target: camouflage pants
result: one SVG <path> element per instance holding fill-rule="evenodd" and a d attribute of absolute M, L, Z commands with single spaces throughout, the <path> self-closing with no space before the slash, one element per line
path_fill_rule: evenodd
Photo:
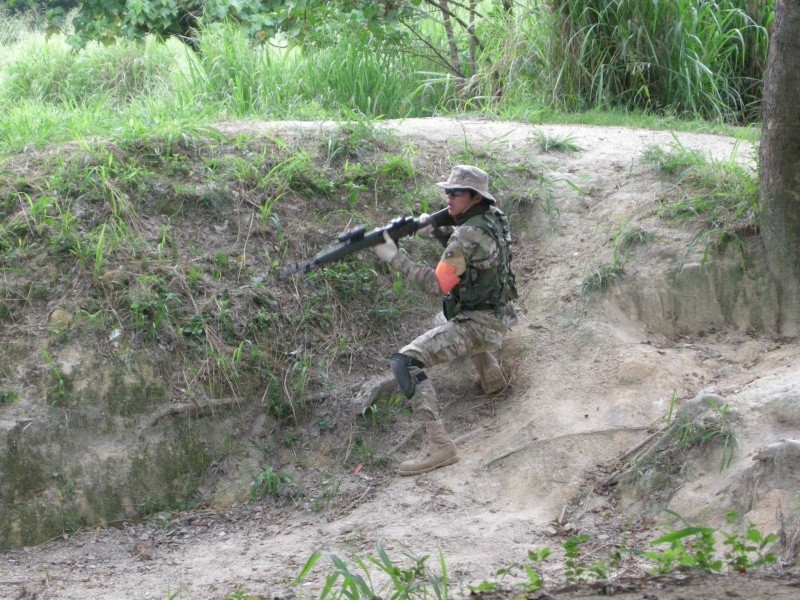
<path fill-rule="evenodd" d="M 457 359 L 469 357 L 480 353 L 499 349 L 507 328 L 498 323 L 495 328 L 468 318 L 457 317 L 426 332 L 401 349 L 399 353 L 415 358 L 423 363 L 425 367 L 451 362 Z M 415 415 L 424 420 L 439 420 L 439 405 L 437 395 L 429 378 L 416 384 L 416 389 L 411 401 Z M 409 367 L 410 373 L 414 375 L 422 369 Z"/>

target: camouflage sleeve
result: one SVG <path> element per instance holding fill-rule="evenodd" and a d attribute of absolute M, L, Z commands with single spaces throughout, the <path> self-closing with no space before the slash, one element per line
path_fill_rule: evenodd
<path fill-rule="evenodd" d="M 397 252 L 390 262 L 390 266 L 399 272 L 403 274 L 406 279 L 423 291 L 432 295 L 437 296 L 441 295 L 441 291 L 435 274 L 433 269 L 425 265 L 414 263 L 404 252 Z"/>
<path fill-rule="evenodd" d="M 455 229 L 435 270 L 427 266 L 415 263 L 404 252 L 398 252 L 390 263 L 391 267 L 400 272 L 417 287 L 427 293 L 436 296 L 449 292 L 457 285 L 460 278 L 465 272 L 468 264 L 472 264 L 481 269 L 489 268 L 497 263 L 499 253 L 496 242 L 490 235 L 480 228 L 471 226 L 463 226 Z"/>

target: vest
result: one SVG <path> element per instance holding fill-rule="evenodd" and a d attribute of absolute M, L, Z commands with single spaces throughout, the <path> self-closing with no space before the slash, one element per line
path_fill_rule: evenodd
<path fill-rule="evenodd" d="M 495 242 L 499 251 L 498 261 L 496 268 L 480 269 L 470 263 L 458 286 L 452 292 L 460 306 L 459 310 L 497 310 L 518 297 L 514 276 L 511 266 L 511 240 L 509 223 L 505 214 L 492 204 L 487 209 L 468 215 L 466 220 L 458 224 L 477 227 L 486 232 Z"/>

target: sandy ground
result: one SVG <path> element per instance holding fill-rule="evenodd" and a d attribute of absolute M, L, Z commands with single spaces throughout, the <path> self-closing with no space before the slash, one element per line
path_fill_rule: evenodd
<path fill-rule="evenodd" d="M 349 508 L 332 513 L 295 513 L 267 502 L 163 516 L 146 523 L 78 533 L 70 538 L 0 554 L 0 597 L 78 599 L 223 598 L 239 589 L 256 597 L 279 598 L 317 594 L 331 565 L 325 557 L 300 589 L 288 587 L 315 549 L 344 558 L 374 554 L 378 540 L 394 560 L 429 555 L 428 565 L 438 571 L 439 552 L 445 557 L 454 597 L 468 596 L 468 585 L 498 579 L 497 570 L 525 562 L 528 551 L 549 546 L 557 554 L 564 539 L 581 531 L 592 534 L 585 560 L 601 558 L 624 537 L 630 543 L 645 544 L 657 535 L 657 518 L 632 514 L 595 484 L 602 467 L 652 433 L 669 410 L 673 396 L 684 402 L 705 389 L 736 396 L 763 384 L 790 389 L 797 384 L 798 344 L 784 340 L 777 351 L 775 339 L 728 327 L 684 338 L 651 330 L 607 300 L 586 301 L 576 290 L 590 268 L 609 255 L 609 231 L 626 220 L 644 217 L 668 187 L 640 162 L 642 151 L 652 144 L 667 146 L 676 141 L 670 132 L 579 126 L 531 126 L 514 123 L 421 119 L 386 123 L 423 152 L 436 145 L 480 144 L 513 160 L 523 156 L 546 163 L 559 215 L 555 227 L 541 213 L 514 233 L 519 241 L 515 261 L 521 291 L 522 322 L 510 335 L 500 357 L 512 384 L 501 397 L 481 400 L 492 408 L 473 418 L 455 403 L 447 412 L 449 430 L 460 443 L 460 463 L 411 479 L 391 474 L 352 475 L 363 491 Z M 677 134 L 682 144 L 716 157 L 752 162 L 752 148 L 717 135 Z M 573 140 L 581 152 L 543 154 L 532 145 L 537 133 Z M 761 597 L 736 582 L 685 597 Z M 798 596 L 786 580 L 774 585 L 760 580 L 752 585 L 776 598 Z M 673 598 L 666 586 L 635 590 L 622 597 Z M 434 383 L 469 375 L 464 366 L 433 371 Z M 290 130 L 319 125 L 249 123 L 247 130 Z M 563 566 L 544 564 L 545 581 L 562 582 Z M 686 495 L 686 504 L 713 506 L 713 497 Z M 791 436 L 791 426 L 770 432 L 771 440 Z M 760 444 L 743 440 L 743 459 Z M 763 513 L 762 526 L 774 525 L 774 514 Z M 639 564 L 631 556 L 625 569 L 633 573 Z M 523 572 L 517 570 L 503 582 L 510 583 Z M 680 242 L 682 234 L 664 233 Z M 447 174 L 443 164 L 431 167 Z M 644 267 L 637 275 L 647 281 Z"/>

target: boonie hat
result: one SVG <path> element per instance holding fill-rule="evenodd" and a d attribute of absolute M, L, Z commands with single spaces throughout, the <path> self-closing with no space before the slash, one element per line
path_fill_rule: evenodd
<path fill-rule="evenodd" d="M 453 167 L 447 181 L 436 183 L 437 187 L 443 188 L 444 190 L 460 188 L 464 188 L 473 190 L 492 203 L 497 202 L 488 190 L 489 186 L 489 177 L 486 172 L 477 167 L 468 165 L 459 165 Z"/>

